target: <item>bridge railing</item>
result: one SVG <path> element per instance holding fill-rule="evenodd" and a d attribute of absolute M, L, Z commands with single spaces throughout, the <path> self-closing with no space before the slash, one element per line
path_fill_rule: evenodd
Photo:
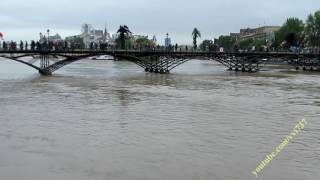
<path fill-rule="evenodd" d="M 207 51 L 203 51 L 199 50 L 195 51 L 194 50 L 182 51 L 174 51 L 153 49 L 145 50 L 130 50 L 114 49 L 116 48 L 110 49 L 73 49 L 67 48 L 65 49 L 50 49 L 52 50 L 44 49 L 5 49 L 0 49 L 0 54 L 32 54 L 30 53 L 37 54 L 35 53 L 42 54 L 60 53 L 71 54 L 76 54 L 109 55 L 119 54 L 138 55 L 171 55 L 169 54 L 176 55 L 201 56 L 210 55 L 220 55 L 237 56 L 246 57 L 244 56 L 269 57 L 297 57 L 316 58 L 320 58 L 320 54 L 305 53 L 283 52 L 229 52 Z"/>

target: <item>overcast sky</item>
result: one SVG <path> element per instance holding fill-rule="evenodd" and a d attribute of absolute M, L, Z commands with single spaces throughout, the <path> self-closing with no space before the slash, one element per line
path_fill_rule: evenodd
<path fill-rule="evenodd" d="M 80 33 L 80 28 L 83 23 L 88 23 L 97 28 L 103 29 L 106 22 L 109 31 L 115 32 L 120 24 L 127 24 L 134 34 L 156 35 L 159 43 L 163 43 L 163 39 L 168 31 L 173 41 L 182 44 L 192 44 L 191 33 L 193 28 L 196 27 L 202 32 L 202 39 L 211 39 L 230 32 L 238 32 L 240 28 L 251 27 L 257 27 L 260 25 L 281 25 L 287 17 L 295 16 L 305 20 L 308 14 L 320 9 L 320 0 L 193 0 L 195 1 L 186 0 L 85 0 L 0 0 L 0 32 L 4 32 L 6 40 L 29 40 L 33 39 L 37 40 L 40 32 L 45 32 L 47 28 L 53 33 L 60 33 L 63 37 Z"/>

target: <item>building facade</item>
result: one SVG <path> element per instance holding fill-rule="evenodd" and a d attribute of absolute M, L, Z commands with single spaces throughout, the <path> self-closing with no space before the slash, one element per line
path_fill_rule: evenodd
<path fill-rule="evenodd" d="M 165 40 L 165 47 L 167 47 L 171 46 L 171 38 L 169 38 L 169 34 L 167 32 Z"/>
<path fill-rule="evenodd" d="M 67 40 L 81 39 L 83 42 L 85 48 L 90 48 L 90 44 L 93 43 L 98 43 L 96 44 L 102 43 L 106 43 L 110 45 L 116 44 L 115 43 L 116 36 L 114 35 L 110 35 L 112 34 L 108 32 L 106 26 L 104 30 L 96 29 L 90 24 L 83 24 L 81 28 L 81 34 L 68 37 L 66 37 L 66 41 Z"/>
<path fill-rule="evenodd" d="M 61 37 L 58 33 L 52 36 L 49 36 L 49 41 L 56 42 L 62 41 L 62 38 Z"/>
<path fill-rule="evenodd" d="M 266 41 L 267 46 L 269 46 L 270 47 L 275 40 L 275 32 L 279 30 L 282 27 L 278 26 L 261 26 L 263 27 L 254 28 L 250 28 L 240 29 L 240 32 L 238 33 L 230 33 L 230 37 L 237 39 L 235 40 L 241 40 L 254 39 L 265 39 Z"/>
<path fill-rule="evenodd" d="M 108 33 L 106 26 L 104 30 L 101 30 L 93 28 L 93 26 L 89 24 L 84 24 L 82 27 L 82 34 L 79 36 L 83 38 L 83 42 L 86 48 L 89 48 L 91 43 L 112 43 L 114 40 L 109 32 Z"/>
<path fill-rule="evenodd" d="M 246 39 L 253 38 L 251 39 L 265 38 L 268 44 L 273 42 L 275 37 L 274 35 L 276 31 L 280 29 L 280 26 L 261 26 L 263 27 L 256 28 L 252 28 L 240 29 L 240 36 L 238 36 L 242 39 Z"/>

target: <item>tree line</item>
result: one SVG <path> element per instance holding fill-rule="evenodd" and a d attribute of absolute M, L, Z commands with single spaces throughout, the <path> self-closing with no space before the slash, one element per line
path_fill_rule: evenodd
<path fill-rule="evenodd" d="M 243 39 L 235 37 L 229 36 L 221 36 L 215 40 L 215 46 L 223 47 L 227 51 L 249 50 L 253 50 L 253 46 L 255 51 L 266 51 L 270 50 L 275 51 L 294 51 L 309 50 L 316 49 L 320 47 L 320 10 L 309 15 L 305 22 L 298 18 L 294 17 L 287 18 L 284 24 L 274 34 L 274 38 L 272 42 L 268 42 L 268 41 L 265 37 L 259 38 L 253 38 Z M 208 50 L 209 45 L 213 43 L 213 42 L 209 40 L 205 40 L 200 46 L 204 50 Z"/>

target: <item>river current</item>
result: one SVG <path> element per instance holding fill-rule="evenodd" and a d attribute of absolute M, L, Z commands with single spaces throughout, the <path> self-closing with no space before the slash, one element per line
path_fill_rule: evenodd
<path fill-rule="evenodd" d="M 255 73 L 229 72 L 226 68 L 214 62 L 194 60 L 180 66 L 169 74 L 157 74 L 147 73 L 133 63 L 122 61 L 101 61 L 83 60 L 67 66 L 48 77 L 39 75 L 36 71 L 16 62 L 0 59 L 0 180 L 7 180 L 110 180 L 245 180 L 256 179 L 252 172 L 260 163 L 292 130 L 301 119 L 305 118 L 308 123 L 305 128 L 263 171 L 259 176 L 259 180 L 318 180 L 320 176 L 320 73 L 301 72 L 285 69 L 268 70 Z"/>

